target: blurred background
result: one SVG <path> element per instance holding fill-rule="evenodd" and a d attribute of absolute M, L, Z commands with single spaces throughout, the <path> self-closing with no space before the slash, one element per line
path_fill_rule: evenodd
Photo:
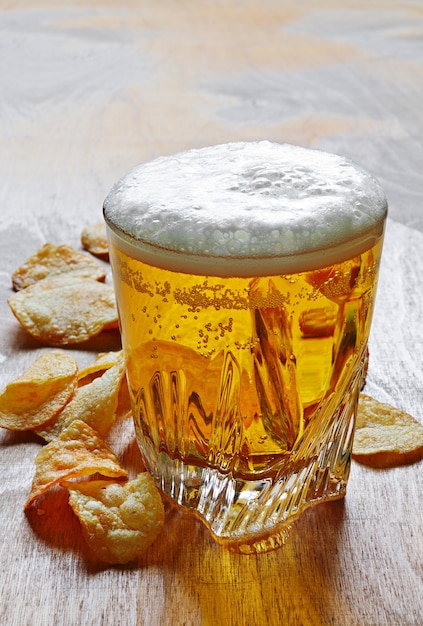
<path fill-rule="evenodd" d="M 187 148 L 235 140 L 268 139 L 338 152 L 354 159 L 380 179 L 389 198 L 392 218 L 423 232 L 422 194 L 423 134 L 423 2 L 378 0 L 364 2 L 317 0 L 221 0 L 161 0 L 95 0 L 91 2 L 48 0 L 35 2 L 6 0 L 0 1 L 0 194 L 3 219 L 31 221 L 32 212 L 47 218 L 56 209 L 72 230 L 72 213 L 81 210 L 92 219 L 100 216 L 103 199 L 114 181 L 139 162 Z"/>

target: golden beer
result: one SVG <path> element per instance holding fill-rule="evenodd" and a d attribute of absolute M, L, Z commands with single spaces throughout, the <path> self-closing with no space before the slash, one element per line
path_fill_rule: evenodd
<path fill-rule="evenodd" d="M 245 552 L 261 552 L 283 544 L 290 525 L 304 509 L 314 503 L 344 496 L 349 472 L 356 403 L 361 388 L 381 253 L 386 204 L 383 196 L 374 222 L 353 235 L 345 228 L 340 243 L 314 249 L 309 243 L 294 255 L 278 248 L 284 224 L 267 232 L 276 254 L 242 256 L 239 251 L 249 232 L 238 228 L 227 239 L 235 250 L 226 256 L 183 249 L 171 250 L 116 227 L 106 199 L 105 207 L 112 265 L 130 393 L 138 441 L 145 462 L 163 493 L 175 502 L 200 514 L 218 541 Z M 249 226 L 255 234 L 257 214 Z M 220 233 L 212 235 L 222 243 Z"/>

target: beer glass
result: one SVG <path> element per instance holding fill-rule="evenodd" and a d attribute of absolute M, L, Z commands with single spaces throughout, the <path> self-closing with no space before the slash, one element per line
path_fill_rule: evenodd
<path fill-rule="evenodd" d="M 260 553 L 282 546 L 294 521 L 311 505 L 343 497 L 346 493 L 358 395 L 364 381 L 367 350 L 387 208 L 386 198 L 377 180 L 347 159 L 319 151 L 268 142 L 240 142 L 189 151 L 143 164 L 116 183 L 105 200 L 104 209 L 136 435 L 145 465 L 166 498 L 199 516 L 219 543 L 242 553 Z"/>

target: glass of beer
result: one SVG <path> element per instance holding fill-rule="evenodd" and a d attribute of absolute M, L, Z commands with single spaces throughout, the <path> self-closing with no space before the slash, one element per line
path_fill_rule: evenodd
<path fill-rule="evenodd" d="M 136 434 L 144 463 L 166 498 L 199 516 L 218 542 L 242 553 L 259 553 L 282 546 L 294 521 L 311 505 L 343 497 L 346 493 L 358 395 L 364 381 L 369 337 L 388 202 L 378 182 L 350 160 L 324 152 L 265 141 L 230 143 L 159 158 L 139 166 L 115 184 L 103 204 Z"/>

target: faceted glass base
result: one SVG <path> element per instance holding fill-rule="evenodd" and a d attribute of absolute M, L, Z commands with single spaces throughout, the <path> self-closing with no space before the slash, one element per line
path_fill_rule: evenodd
<path fill-rule="evenodd" d="M 213 468 L 196 466 L 172 459 L 164 452 L 157 455 L 145 440 L 139 443 L 149 469 L 162 492 L 175 503 L 197 515 L 208 527 L 216 541 L 232 550 L 247 554 L 260 553 L 278 548 L 285 543 L 292 525 L 305 509 L 315 504 L 344 497 L 349 474 L 356 405 L 363 374 L 359 369 L 341 403 L 335 410 L 310 424 L 289 455 L 281 460 L 280 467 L 274 468 L 271 476 L 264 476 L 251 480 L 242 479 L 230 473 L 224 474 Z"/>

